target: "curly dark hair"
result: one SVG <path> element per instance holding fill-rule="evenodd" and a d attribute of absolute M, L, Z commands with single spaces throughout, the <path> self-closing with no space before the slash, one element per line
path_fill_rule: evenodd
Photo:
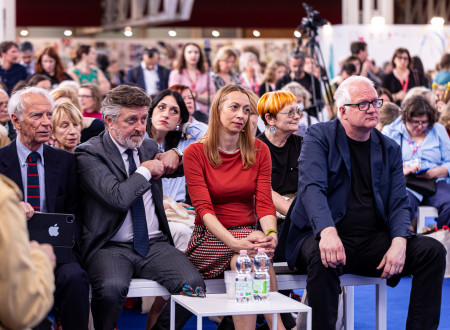
<path fill-rule="evenodd" d="M 173 96 L 175 99 L 180 109 L 180 113 L 181 123 L 187 123 L 189 119 L 189 112 L 180 93 L 176 91 L 170 90 L 165 90 L 160 92 L 153 97 L 152 103 L 149 109 L 149 118 L 151 118 L 154 110 L 159 103 L 167 96 Z M 165 141 L 165 149 L 166 151 L 177 147 L 180 140 L 184 138 L 181 132 L 177 131 L 171 131 L 166 134 Z M 152 124 L 151 120 L 147 120 L 147 132 L 151 138 L 152 136 L 153 138 L 151 128 L 152 128 Z"/>
<path fill-rule="evenodd" d="M 438 119 L 438 113 L 436 109 L 432 106 L 429 100 L 425 97 L 421 95 L 414 95 L 409 98 L 403 102 L 401 107 L 402 109 L 401 114 L 402 120 L 405 124 L 412 121 L 414 117 L 418 117 L 426 115 L 428 119 L 428 128 L 431 129 Z"/>

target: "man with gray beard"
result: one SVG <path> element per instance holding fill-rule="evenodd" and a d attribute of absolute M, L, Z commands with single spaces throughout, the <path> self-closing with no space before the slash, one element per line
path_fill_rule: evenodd
<path fill-rule="evenodd" d="M 179 294 L 185 285 L 205 288 L 201 276 L 185 255 L 174 247 L 164 209 L 161 176 L 174 172 L 178 166 L 179 155 L 172 149 L 163 154 L 159 152 L 157 143 L 153 140 L 144 138 L 148 116 L 148 109 L 151 100 L 139 87 L 120 85 L 109 92 L 102 103 L 102 111 L 107 130 L 78 147 L 75 151 L 80 189 L 82 220 L 83 225 L 81 241 L 82 255 L 92 288 L 92 311 L 95 330 L 105 329 L 110 330 L 115 328 L 127 294 L 131 278 L 135 277 L 153 280 L 164 286 L 172 294 Z M 156 325 L 157 328 L 169 328 L 169 303 Z M 177 329 L 182 327 L 190 316 L 188 312 L 177 311 Z M 156 316 L 152 315 L 149 319 L 155 320 Z"/>

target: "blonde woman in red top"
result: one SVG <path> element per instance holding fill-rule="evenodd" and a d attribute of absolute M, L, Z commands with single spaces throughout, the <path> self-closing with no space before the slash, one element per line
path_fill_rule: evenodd
<path fill-rule="evenodd" d="M 234 269 L 236 259 L 240 250 L 247 250 L 250 257 L 254 257 L 260 247 L 265 248 L 269 257 L 273 257 L 274 250 L 278 242 L 276 227 L 275 209 L 271 197 L 271 164 L 269 148 L 263 143 L 254 139 L 250 119 L 250 101 L 248 91 L 237 85 L 227 85 L 218 91 L 212 103 L 209 128 L 204 138 L 185 149 L 183 161 L 186 180 L 192 203 L 196 211 L 195 228 L 187 249 L 185 252 L 204 278 L 212 278 L 220 276 L 227 269 Z M 233 316 L 235 329 L 254 329 L 257 315 Z M 271 291 L 277 290 L 275 273 L 271 267 Z M 254 228 L 259 219 L 263 232 Z M 283 324 L 278 316 L 278 329 L 284 329 Z M 265 315 L 269 325 L 271 324 L 271 315 Z"/>

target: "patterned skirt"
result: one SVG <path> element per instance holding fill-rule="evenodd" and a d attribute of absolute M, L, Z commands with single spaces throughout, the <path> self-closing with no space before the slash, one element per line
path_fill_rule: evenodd
<path fill-rule="evenodd" d="M 195 225 L 194 230 L 185 253 L 201 274 L 204 279 L 208 279 L 217 277 L 223 274 L 225 271 L 230 269 L 230 262 L 232 258 L 236 253 L 210 232 L 206 226 Z M 240 226 L 227 228 L 228 230 L 235 238 L 240 239 L 246 238 L 249 234 L 256 230 L 254 226 Z"/>

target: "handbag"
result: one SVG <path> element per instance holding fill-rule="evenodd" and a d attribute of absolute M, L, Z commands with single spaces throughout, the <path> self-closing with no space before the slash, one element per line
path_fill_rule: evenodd
<path fill-rule="evenodd" d="M 446 259 L 446 269 L 444 277 L 446 278 L 450 278 L 450 229 L 448 226 L 444 225 L 442 229 L 429 233 L 427 233 L 423 234 L 429 237 L 432 237 L 437 240 L 443 244 L 447 252 Z"/>
<path fill-rule="evenodd" d="M 431 179 L 419 178 L 412 174 L 405 176 L 406 187 L 407 187 L 416 192 L 426 197 L 433 196 L 436 192 L 436 179 Z M 403 134 L 400 134 L 401 138 L 401 142 L 400 145 L 402 151 L 403 139 Z"/>
<path fill-rule="evenodd" d="M 406 176 L 405 177 L 406 186 L 412 190 L 424 196 L 428 197 L 434 195 L 436 192 L 436 180 L 434 179 L 429 179 L 419 178 L 411 174 Z"/>

